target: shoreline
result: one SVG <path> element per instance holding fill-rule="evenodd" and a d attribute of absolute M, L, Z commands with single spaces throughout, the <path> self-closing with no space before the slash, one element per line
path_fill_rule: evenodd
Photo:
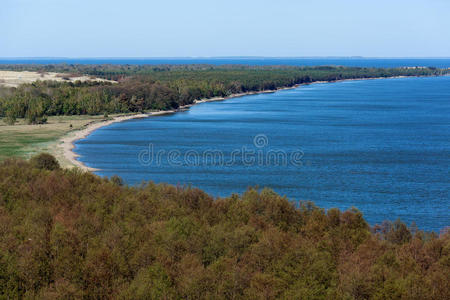
<path fill-rule="evenodd" d="M 176 112 L 177 111 L 171 110 L 169 111 L 164 111 L 154 112 L 146 114 L 140 114 L 126 115 L 115 117 L 113 119 L 104 121 L 96 122 L 89 124 L 84 128 L 80 130 L 76 130 L 68 133 L 58 140 L 57 146 L 58 150 L 62 150 L 63 156 L 73 167 L 77 167 L 85 171 L 96 171 L 99 169 L 92 168 L 85 165 L 76 158 L 80 156 L 72 150 L 75 148 L 75 142 L 88 136 L 96 130 L 103 127 L 110 125 L 114 123 L 120 122 L 132 119 L 144 118 L 154 116 L 168 114 Z"/>
<path fill-rule="evenodd" d="M 301 86 L 324 83 L 332 83 L 348 81 L 373 80 L 380 79 L 408 78 L 413 77 L 434 77 L 432 76 L 394 76 L 390 77 L 358 78 L 345 79 L 330 81 L 319 81 L 297 84 L 290 87 L 284 87 L 273 90 L 269 90 L 249 92 L 234 94 L 224 97 L 216 97 L 196 100 L 191 104 L 180 106 L 178 109 L 174 110 L 151 112 L 143 114 L 125 115 L 116 117 L 110 120 L 102 121 L 89 124 L 84 129 L 73 131 L 65 135 L 57 141 L 57 146 L 58 150 L 62 150 L 63 156 L 70 164 L 73 167 L 77 167 L 82 170 L 92 172 L 100 170 L 93 168 L 87 166 L 78 160 L 79 155 L 72 150 L 75 148 L 75 142 L 88 136 L 96 130 L 103 127 L 116 123 L 128 120 L 176 113 L 182 111 L 186 111 L 191 107 L 198 104 L 210 102 L 220 101 L 252 95 L 264 94 L 269 93 L 273 93 L 284 90 L 288 90 L 297 88 Z"/>

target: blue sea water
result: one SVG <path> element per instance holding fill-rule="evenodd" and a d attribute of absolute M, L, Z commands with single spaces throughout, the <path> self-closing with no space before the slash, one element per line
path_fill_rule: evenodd
<path fill-rule="evenodd" d="M 205 103 L 194 106 L 188 111 L 169 115 L 126 121 L 101 128 L 76 144 L 75 151 L 81 155 L 80 160 L 88 166 L 100 169 L 97 174 L 104 176 L 120 175 L 129 184 L 137 184 L 145 180 L 198 187 L 215 196 L 227 196 L 233 193 L 242 193 L 250 186 L 269 187 L 293 200 L 310 200 L 325 208 L 337 207 L 341 209 L 357 207 L 371 224 L 400 218 L 409 224 L 414 221 L 421 229 L 438 231 L 450 225 L 450 77 L 427 77 L 366 80 L 306 85 L 295 89 L 231 99 L 226 101 Z"/>
<path fill-rule="evenodd" d="M 387 68 L 409 66 L 426 66 L 442 68 L 450 68 L 450 58 L 363 58 L 359 57 L 337 58 L 267 58 L 261 57 L 230 57 L 228 58 L 8 58 L 0 58 L 0 64 L 56 64 L 60 63 L 75 64 L 122 64 L 139 65 L 148 64 L 152 65 L 165 64 L 211 64 L 215 65 L 234 64 L 259 65 L 277 65 L 308 66 L 330 65 L 341 66 L 368 67 L 382 67 Z"/>

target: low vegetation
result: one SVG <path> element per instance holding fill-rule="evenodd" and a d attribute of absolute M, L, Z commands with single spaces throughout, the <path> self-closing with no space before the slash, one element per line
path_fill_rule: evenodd
<path fill-rule="evenodd" d="M 81 129 L 94 122 L 98 122 L 106 119 L 104 115 L 94 116 L 84 115 L 86 116 L 50 116 L 45 124 L 37 125 L 29 125 L 26 119 L 16 119 L 13 126 L 4 120 L 0 120 L 0 161 L 10 157 L 21 157 L 26 158 L 41 151 L 46 151 L 56 155 L 59 161 L 64 162 L 65 160 L 62 154 L 57 153 L 57 147 L 58 140 L 71 131 Z M 69 166 L 68 161 L 63 166 Z M 118 115 L 110 115 L 113 117 Z"/>
<path fill-rule="evenodd" d="M 117 176 L 109 180 L 76 170 L 60 169 L 49 155 L 41 155 L 29 161 L 10 159 L 0 164 L 0 298 L 8 299 L 27 298 L 60 299 L 90 298 L 141 299 L 435 299 L 450 299 L 450 234 L 447 230 L 439 235 L 410 228 L 399 221 L 389 222 L 370 228 L 359 211 L 355 209 L 343 212 L 336 209 L 323 210 L 307 202 L 296 205 L 268 189 L 260 191 L 249 189 L 243 196 L 233 195 L 227 198 L 214 199 L 198 189 L 148 183 L 138 187 L 127 187 Z"/>

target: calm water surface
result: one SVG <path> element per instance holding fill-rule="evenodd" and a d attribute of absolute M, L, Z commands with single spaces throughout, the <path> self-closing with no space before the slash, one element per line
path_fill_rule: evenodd
<path fill-rule="evenodd" d="M 303 66 L 336 65 L 343 66 L 368 67 L 380 67 L 387 68 L 409 66 L 430 66 L 442 68 L 450 68 L 450 58 L 361 58 L 357 57 L 341 58 L 280 58 L 268 57 L 264 58 L 252 57 L 231 57 L 229 58 L 14 58 L 10 59 L 0 58 L 0 64 L 57 64 L 61 63 L 74 64 L 120 64 L 141 65 L 150 64 L 148 65 L 169 64 L 211 64 L 215 65 L 234 64 L 259 65 L 280 65 Z"/>
<path fill-rule="evenodd" d="M 450 77 L 386 79 L 315 84 L 275 93 L 241 97 L 221 102 L 204 103 L 193 107 L 188 111 L 171 115 L 132 120 L 99 129 L 85 139 L 77 142 L 75 151 L 81 155 L 80 160 L 90 167 L 101 169 L 97 174 L 104 176 L 119 175 L 129 184 L 137 184 L 144 180 L 184 185 L 189 184 L 201 188 L 215 196 L 227 196 L 234 192 L 242 193 L 249 186 L 270 187 L 294 200 L 311 200 L 321 207 L 346 209 L 354 206 L 361 210 L 370 224 L 400 218 L 408 223 L 414 221 L 423 229 L 439 231 L 450 223 Z M 257 162 L 259 153 L 265 158 L 271 150 L 286 154 L 287 164 L 280 160 Z M 224 162 L 201 156 L 211 150 L 221 153 Z M 244 148 L 250 154 L 255 153 L 256 161 L 250 162 L 241 155 Z M 304 153 L 300 160 L 291 160 L 294 153 Z M 161 156 L 150 161 L 150 151 Z M 259 144 L 254 144 L 255 135 L 259 137 Z"/>

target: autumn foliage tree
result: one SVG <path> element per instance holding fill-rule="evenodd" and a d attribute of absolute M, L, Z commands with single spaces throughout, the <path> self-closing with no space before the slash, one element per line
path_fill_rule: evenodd
<path fill-rule="evenodd" d="M 0 166 L 0 298 L 89 299 L 109 298 L 120 299 L 398 299 L 450 299 L 450 234 L 445 230 L 439 235 L 409 228 L 399 221 L 384 224 L 371 228 L 357 209 L 342 212 L 337 209 L 324 210 L 309 202 L 294 203 L 268 189 L 260 191 L 251 188 L 241 196 L 214 199 L 198 189 L 175 187 L 170 185 L 147 183 L 137 187 L 129 187 L 116 177 L 110 180 L 76 170 L 48 167 L 46 154 L 43 165 L 19 160 L 6 160 Z"/>

